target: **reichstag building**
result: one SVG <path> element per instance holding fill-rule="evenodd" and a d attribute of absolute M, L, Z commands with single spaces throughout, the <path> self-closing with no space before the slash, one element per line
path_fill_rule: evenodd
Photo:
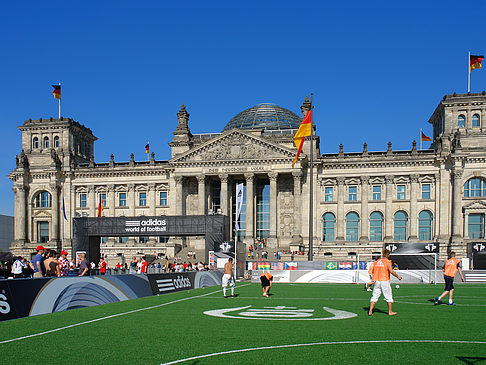
<path fill-rule="evenodd" d="M 310 105 L 308 98 L 303 101 L 301 116 L 274 104 L 260 104 L 239 113 L 223 127 L 220 133 L 191 134 L 189 114 L 183 104 L 175 119 L 170 160 L 156 160 L 153 152 L 149 161 L 135 161 L 133 153 L 129 161 L 117 162 L 112 154 L 109 162 L 97 163 L 94 159 L 94 144 L 97 139 L 89 128 L 69 118 L 28 120 L 21 125 L 22 147 L 16 159 L 16 168 L 9 174 L 15 195 L 15 239 L 11 246 L 11 252 L 28 256 L 38 244 L 57 249 L 72 249 L 72 217 L 96 217 L 99 200 L 103 201 L 105 217 L 172 216 L 223 214 L 234 227 L 236 183 L 244 183 L 243 205 L 239 219 L 238 252 L 244 258 L 247 247 L 264 238 L 269 252 L 307 251 L 309 244 L 310 149 L 313 148 L 313 244 L 316 261 L 319 257 L 346 260 L 358 254 L 378 252 L 388 243 L 430 242 L 439 246 L 441 259 L 452 249 L 461 257 L 470 256 L 473 242 L 483 242 L 486 206 L 486 125 L 482 125 L 486 112 L 486 93 L 478 93 L 445 95 L 429 119 L 433 127 L 432 145 L 429 149 L 419 151 L 415 142 L 406 150 L 393 150 L 390 142 L 386 151 L 368 151 L 365 143 L 361 152 L 344 153 L 342 145 L 337 153 L 320 154 L 318 135 L 312 143 L 307 140 L 297 163 L 291 168 L 296 152 L 292 139 Z M 195 251 L 200 258 L 205 256 L 204 237 L 143 237 L 102 237 L 103 253 L 107 255 L 165 253 L 172 257 Z M 63 218 L 63 200 L 67 218 Z"/>

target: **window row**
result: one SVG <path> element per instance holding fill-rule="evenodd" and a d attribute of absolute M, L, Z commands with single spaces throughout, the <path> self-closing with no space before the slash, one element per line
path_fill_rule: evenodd
<path fill-rule="evenodd" d="M 382 193 L 382 185 L 372 185 L 372 201 L 379 201 L 383 200 L 384 195 Z M 347 188 L 347 193 L 348 201 L 357 201 L 358 195 L 358 185 L 348 185 Z M 431 199 L 431 184 L 423 183 L 421 186 L 421 199 Z M 406 185 L 396 185 L 396 200 L 406 200 Z M 329 202 L 334 201 L 334 191 L 335 187 L 325 187 L 324 195 L 325 201 Z"/>
<path fill-rule="evenodd" d="M 159 206 L 168 206 L 168 195 L 167 191 L 159 192 Z M 147 192 L 138 192 L 138 206 L 147 206 Z M 123 192 L 124 193 L 118 193 L 118 206 L 123 207 L 127 206 L 127 193 Z M 78 198 L 80 208 L 87 208 L 87 193 L 80 193 Z M 103 207 L 107 207 L 106 193 L 102 193 L 98 195 L 97 202 L 101 199 L 103 203 Z"/>
<path fill-rule="evenodd" d="M 457 121 L 457 127 L 460 128 L 465 128 L 467 124 L 467 122 L 466 118 L 464 114 L 462 114 L 458 116 Z M 475 114 L 472 116 L 471 127 L 480 127 L 481 121 L 480 115 L 479 114 Z"/>
<path fill-rule="evenodd" d="M 383 236 L 384 218 L 381 212 L 376 211 L 370 214 L 369 225 L 369 241 L 383 241 Z M 418 240 L 432 240 L 433 216 L 431 212 L 425 210 L 419 213 L 418 230 Z M 408 237 L 408 214 L 403 211 L 397 211 L 394 216 L 394 241 L 405 241 Z M 359 241 L 359 232 L 360 220 L 358 214 L 354 212 L 349 212 L 345 218 L 345 237 L 346 241 Z M 323 241 L 335 241 L 336 218 L 333 213 L 328 212 L 323 215 L 322 225 L 323 229 Z"/>
<path fill-rule="evenodd" d="M 44 149 L 49 148 L 50 148 L 50 140 L 48 136 L 44 136 L 42 139 L 42 146 Z M 32 149 L 37 149 L 39 148 L 39 144 L 40 142 L 39 137 L 35 136 L 32 139 Z M 53 145 L 51 146 L 55 148 L 59 147 L 60 142 L 59 141 L 59 136 L 54 136 L 53 141 Z"/>

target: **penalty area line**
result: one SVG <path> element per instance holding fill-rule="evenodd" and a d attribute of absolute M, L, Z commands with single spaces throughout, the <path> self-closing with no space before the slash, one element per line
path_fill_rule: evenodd
<path fill-rule="evenodd" d="M 240 353 L 252 351 L 268 350 L 284 348 L 299 347 L 311 346 L 332 345 L 362 344 L 389 343 L 439 343 L 462 344 L 486 344 L 486 341 L 471 341 L 449 340 L 403 340 L 369 340 L 347 341 L 321 342 L 292 344 L 270 346 L 249 348 L 232 350 L 213 353 L 196 356 L 164 363 L 160 365 L 169 365 L 211 357 L 236 353 Z"/>
<path fill-rule="evenodd" d="M 121 313 L 111 315 L 73 324 L 41 332 L 19 337 L 11 339 L 0 341 L 0 344 L 4 344 L 25 339 L 36 337 L 56 332 L 75 327 L 79 326 L 93 323 L 108 319 L 114 318 L 134 313 L 166 306 L 191 299 L 195 299 L 204 297 L 221 292 L 218 290 L 207 293 L 195 296 L 187 297 L 167 302 L 152 306 L 137 309 Z M 250 284 L 244 284 L 242 285 L 238 285 L 237 287 L 245 286 Z"/>

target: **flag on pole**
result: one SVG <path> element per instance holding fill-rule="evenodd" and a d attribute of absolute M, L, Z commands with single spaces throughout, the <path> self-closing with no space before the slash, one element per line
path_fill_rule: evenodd
<path fill-rule="evenodd" d="M 66 215 L 65 206 L 64 199 L 64 195 L 63 193 L 62 202 L 62 206 L 63 216 L 66 221 L 68 220 Z"/>
<path fill-rule="evenodd" d="M 102 212 L 104 208 L 103 203 L 103 199 L 102 194 L 100 194 L 99 203 L 97 211 L 97 215 L 98 217 L 102 217 Z"/>
<path fill-rule="evenodd" d="M 481 63 L 484 58 L 485 57 L 481 55 L 481 56 L 470 55 L 469 64 L 469 69 L 470 73 L 473 69 L 480 68 L 482 68 L 482 64 Z"/>
<path fill-rule="evenodd" d="M 59 99 L 60 101 L 61 97 L 61 85 L 52 85 L 53 89 L 54 87 L 53 94 L 54 98 Z"/>
<path fill-rule="evenodd" d="M 295 145 L 298 149 L 298 151 L 292 163 L 293 168 L 301 152 L 305 138 L 306 137 L 311 136 L 312 118 L 312 110 L 309 110 L 303 120 L 298 130 L 294 136 L 293 139 Z"/>
<path fill-rule="evenodd" d="M 431 138 L 427 136 L 421 131 L 421 139 L 422 143 L 424 141 L 432 141 L 432 139 Z"/>
<path fill-rule="evenodd" d="M 239 229 L 239 219 L 243 202 L 243 183 L 240 183 L 236 185 L 236 209 L 235 230 L 238 231 Z"/>
<path fill-rule="evenodd" d="M 149 143 L 147 143 L 145 147 L 145 153 L 149 154 Z"/>

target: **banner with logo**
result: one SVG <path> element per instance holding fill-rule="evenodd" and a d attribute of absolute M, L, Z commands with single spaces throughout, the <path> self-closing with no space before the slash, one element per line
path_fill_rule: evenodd
<path fill-rule="evenodd" d="M 337 262 L 326 262 L 325 265 L 325 269 L 328 270 L 337 270 L 338 268 Z"/>
<path fill-rule="evenodd" d="M 387 244 L 385 248 L 387 248 L 393 254 L 406 254 L 429 253 L 439 253 L 439 245 L 436 243 L 424 243 L 411 242 L 407 243 L 395 243 Z"/>

